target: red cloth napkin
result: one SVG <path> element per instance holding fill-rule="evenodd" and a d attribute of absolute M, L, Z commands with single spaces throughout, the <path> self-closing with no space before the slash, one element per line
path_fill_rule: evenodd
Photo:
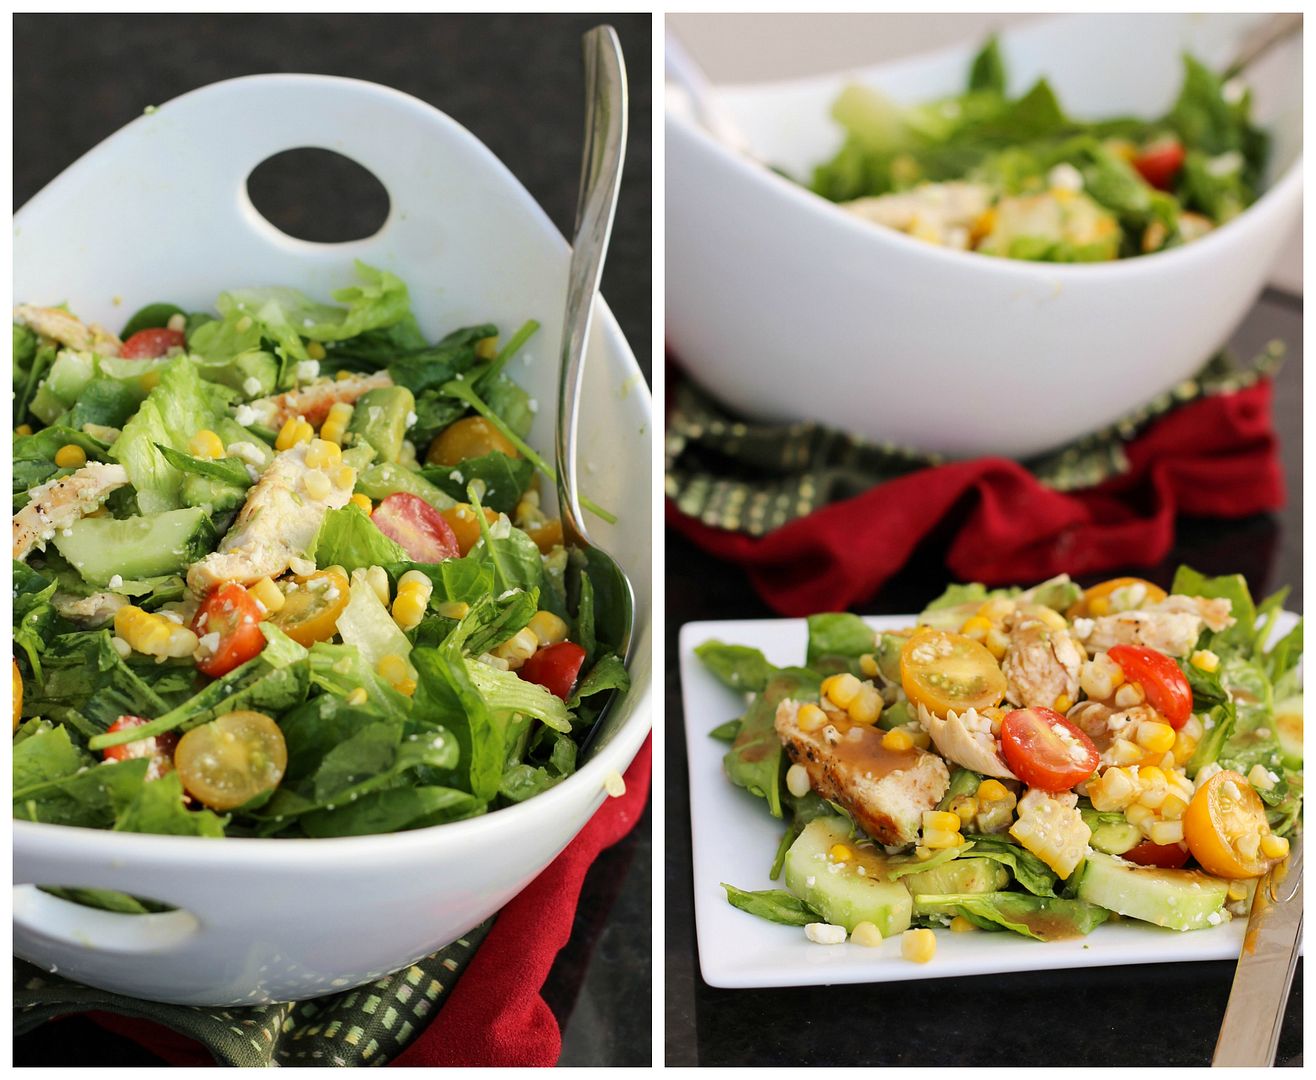
<path fill-rule="evenodd" d="M 928 468 L 875 486 L 859 496 L 830 505 L 758 538 L 710 527 L 682 513 L 668 500 L 668 523 L 710 553 L 745 566 L 764 601 L 783 615 L 797 617 L 825 610 L 842 610 L 868 600 L 904 565 L 920 542 L 944 520 L 956 525 L 946 562 L 955 579 L 996 585 L 1034 582 L 1064 572 L 1076 575 L 1160 561 L 1172 546 L 1175 514 L 1240 517 L 1278 508 L 1284 501 L 1282 474 L 1271 418 L 1272 383 L 1265 379 L 1244 390 L 1200 399 L 1163 416 L 1125 446 L 1131 467 L 1126 474 L 1089 490 L 1061 493 L 1045 487 L 1015 461 L 987 457 Z"/>
<path fill-rule="evenodd" d="M 648 738 L 625 774 L 626 792 L 621 798 L 607 799 L 569 846 L 503 910 L 432 1022 L 391 1065 L 407 1067 L 469 1066 L 551 1066 L 557 1062 L 562 1045 L 557 1021 L 539 992 L 559 951 L 568 942 L 584 877 L 599 853 L 629 833 L 643 813 L 650 787 L 652 738 Z M 133 1040 L 172 1065 L 215 1065 L 214 1060 L 198 1043 L 154 1022 L 99 1012 L 88 1013 L 100 1025 Z"/>

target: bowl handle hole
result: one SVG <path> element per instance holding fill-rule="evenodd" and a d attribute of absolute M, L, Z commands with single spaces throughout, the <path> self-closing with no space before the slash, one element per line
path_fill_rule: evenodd
<path fill-rule="evenodd" d="M 286 235 L 309 243 L 336 244 L 368 239 L 380 231 L 389 217 L 391 205 L 386 187 L 369 169 L 341 153 L 324 148 L 302 147 L 276 153 L 258 164 L 246 178 L 246 191 L 251 204 L 265 221 Z"/>
<path fill-rule="evenodd" d="M 149 899 L 144 900 L 104 890 L 23 884 L 13 886 L 13 914 L 15 928 L 54 944 L 77 950 L 88 949 L 124 953 L 144 953 L 168 950 L 180 946 L 200 929 L 200 920 L 192 912 Z"/>

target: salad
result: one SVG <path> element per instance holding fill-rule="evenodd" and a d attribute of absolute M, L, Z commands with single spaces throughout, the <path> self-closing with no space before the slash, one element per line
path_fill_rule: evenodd
<path fill-rule="evenodd" d="M 592 584 L 564 549 L 562 526 L 539 507 L 539 474 L 553 475 L 526 440 L 537 405 L 507 371 L 538 326 L 531 321 L 504 342 L 493 324 L 463 327 L 432 343 L 421 331 L 400 278 L 358 262 L 359 281 L 323 304 L 289 288 L 236 289 L 219 295 L 214 314 L 155 303 L 135 314 L 117 336 L 62 309 L 21 305 L 14 311 L 14 679 L 13 812 L 18 819 L 113 830 L 202 836 L 323 837 L 394 832 L 472 817 L 533 797 L 567 778 L 610 692 L 627 689 L 627 672 L 594 609 Z"/>
<path fill-rule="evenodd" d="M 1252 885 L 1289 855 L 1289 840 L 1300 828 L 1302 800 L 1302 622 L 1281 636 L 1275 629 L 1287 588 L 1257 605 L 1240 575 L 1210 578 L 1182 566 L 1168 594 L 1150 581 L 1121 577 L 1084 590 L 1062 575 L 1025 591 L 954 584 L 905 630 L 877 632 L 855 614 L 833 613 L 811 616 L 802 666 L 778 668 L 757 649 L 709 640 L 695 652 L 723 684 L 746 695 L 747 711 L 711 732 L 731 744 L 723 760 L 727 779 L 755 796 L 786 826 L 769 874 L 786 887 L 753 892 L 723 883 L 731 905 L 772 922 L 803 928 L 812 942 L 874 945 L 899 934 L 904 957 L 926 962 L 936 950 L 936 929 L 1009 932 L 1044 941 L 1081 936 L 1117 916 L 1180 931 L 1214 927 L 1245 911 Z"/>
<path fill-rule="evenodd" d="M 934 244 L 1008 258 L 1055 262 L 1094 262 L 1152 253 L 1193 241 L 1240 213 L 1258 197 L 1268 148 L 1268 136 L 1250 122 L 1251 92 L 1235 79 L 1224 83 L 1205 65 L 1185 54 L 1183 86 L 1170 112 L 1155 120 L 1121 117 L 1085 122 L 1067 116 L 1045 78 L 1018 98 L 1009 97 L 1004 60 L 993 37 L 973 60 L 964 94 L 915 106 L 899 106 L 871 88 L 851 84 L 838 97 L 831 114 L 845 130 L 845 142 L 833 159 L 815 168 L 811 189 L 861 217 Z"/>

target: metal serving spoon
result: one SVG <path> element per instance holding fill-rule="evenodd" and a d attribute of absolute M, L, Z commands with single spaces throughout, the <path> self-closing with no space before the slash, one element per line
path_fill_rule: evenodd
<path fill-rule="evenodd" d="M 583 38 L 586 90 L 585 138 L 563 331 L 556 437 L 557 490 L 565 543 L 574 565 L 587 574 L 594 590 L 598 638 L 615 645 L 624 662 L 629 660 L 634 620 L 634 598 L 631 584 L 615 560 L 590 540 L 584 526 L 577 485 L 577 438 L 581 380 L 593 309 L 614 216 L 622 170 L 627 132 L 627 88 L 624 64 L 617 35 L 610 25 L 592 28 Z M 608 708 L 596 721 L 583 749 L 587 752 L 606 741 L 611 729 L 604 724 L 612 710 Z"/>

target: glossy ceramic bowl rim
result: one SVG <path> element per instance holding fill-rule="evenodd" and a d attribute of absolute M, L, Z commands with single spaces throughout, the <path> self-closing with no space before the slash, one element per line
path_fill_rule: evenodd
<path fill-rule="evenodd" d="M 981 262 L 980 273 L 1021 279 L 1056 278 L 1097 280 L 1118 275 L 1131 277 L 1168 268 L 1200 252 L 1211 253 L 1221 241 L 1218 236 L 1227 230 L 1230 237 L 1236 235 L 1238 223 L 1250 220 L 1302 192 L 1302 148 L 1285 170 L 1241 213 L 1192 243 L 1144 255 L 1093 263 L 1055 263 L 1013 259 L 953 249 L 921 241 L 898 230 L 868 222 L 800 183 L 779 174 L 763 162 L 732 150 L 681 110 L 673 108 L 670 85 L 665 117 L 701 141 L 754 181 L 773 187 L 835 225 L 852 231 L 855 236 L 872 236 L 875 246 L 890 245 L 894 250 L 923 255 L 932 261 L 947 260 L 960 269 Z M 849 69 L 801 78 L 726 84 L 725 91 L 751 93 L 757 89 L 770 88 L 774 90 L 835 84 L 846 75 Z M 962 46 L 902 58 L 896 63 L 872 66 L 851 73 L 856 83 L 877 72 L 888 72 L 899 66 L 920 64 L 941 56 L 970 55 L 971 50 Z M 1150 264 L 1150 270 L 1141 269 L 1143 264 Z"/>
<path fill-rule="evenodd" d="M 176 856 L 182 861 L 218 858 L 241 865 L 296 864 L 301 867 L 337 853 L 359 862 L 395 863 L 401 853 L 433 847 L 443 837 L 451 837 L 454 843 L 513 828 L 535 828 L 533 818 L 552 812 L 589 784 L 602 793 L 607 775 L 627 769 L 651 729 L 652 675 L 624 726 L 581 768 L 551 788 L 522 802 L 467 819 L 397 832 L 321 838 L 225 837 L 218 843 L 212 838 L 123 832 L 12 819 L 13 840 L 69 847 L 92 842 L 101 854 L 124 859 L 137 850 L 154 858 Z M 439 108 L 396 89 L 363 80 L 303 73 L 277 73 L 245 76 L 206 85 L 170 99 L 171 103 L 233 83 L 269 80 L 355 83 L 403 100 L 409 108 L 421 108 L 438 116 L 454 131 L 511 178 L 519 200 L 550 238 L 565 251 L 570 247 L 529 191 L 479 138 Z M 610 349 L 640 382 L 641 403 L 648 422 L 652 424 L 652 399 L 635 357 L 608 306 L 600 295 L 595 313 Z M 89 162 L 143 118 L 139 117 L 110 135 L 73 162 L 14 214 L 13 229 L 22 228 L 24 212 L 62 184 L 70 170 Z M 646 597 L 645 612 L 652 613 L 651 597 Z"/>

